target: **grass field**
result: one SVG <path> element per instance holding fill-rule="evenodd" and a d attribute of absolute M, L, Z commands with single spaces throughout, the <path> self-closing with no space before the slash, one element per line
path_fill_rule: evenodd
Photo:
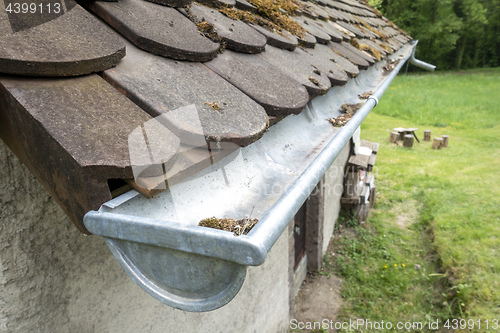
<path fill-rule="evenodd" d="M 323 274 L 335 273 L 342 276 L 345 305 L 340 316 L 344 319 L 359 318 L 377 320 L 427 323 L 439 320 L 440 331 L 448 318 L 474 319 L 475 327 L 461 326 L 472 331 L 485 331 L 485 321 L 497 319 L 500 330 L 500 137 L 500 68 L 481 71 L 398 76 L 362 125 L 362 138 L 381 143 L 374 172 L 377 186 L 377 205 L 364 225 L 358 226 L 346 215 L 339 226 L 335 244 L 336 256 L 326 255 Z M 419 127 L 417 134 L 422 141 L 410 149 L 388 143 L 389 129 L 400 127 Z M 423 142 L 423 132 L 426 128 L 432 131 L 432 137 L 449 136 L 449 147 L 439 150 L 431 149 L 431 142 Z M 478 330 L 478 319 L 482 327 Z"/>

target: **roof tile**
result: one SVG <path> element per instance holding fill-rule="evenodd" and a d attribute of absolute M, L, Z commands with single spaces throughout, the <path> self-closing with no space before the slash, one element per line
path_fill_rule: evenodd
<path fill-rule="evenodd" d="M 339 32 L 343 34 L 343 38 L 344 40 L 346 39 L 345 37 L 346 35 L 349 39 L 357 37 L 356 36 L 356 35 L 347 29 L 338 24 L 338 22 L 334 22 L 330 21 L 331 25 L 333 25 Z"/>
<path fill-rule="evenodd" d="M 329 58 L 328 55 L 334 54 L 328 46 L 330 43 L 327 45 L 318 45 L 313 49 L 309 49 L 305 50 L 305 53 L 309 54 L 312 58 L 311 62 L 322 72 L 329 78 L 332 86 L 341 86 L 347 83 L 349 78 L 345 71 L 332 59 L 332 57 Z"/>
<path fill-rule="evenodd" d="M 368 68 L 370 64 L 369 62 L 357 54 L 353 52 L 350 49 L 346 48 L 347 43 L 330 43 L 328 46 L 340 55 L 346 58 L 353 63 L 358 66 L 358 68 L 362 70 Z"/>
<path fill-rule="evenodd" d="M 384 57 L 390 53 L 389 51 L 381 46 L 375 42 L 369 39 L 360 39 L 359 42 L 361 44 L 365 44 L 375 49 L 380 53 L 382 57 Z"/>
<path fill-rule="evenodd" d="M 113 178 L 133 178 L 133 173 L 129 157 L 128 137 L 132 130 L 150 120 L 151 117 L 95 74 L 73 78 L 28 78 L 0 77 L 0 110 L 3 110 L 0 131 L 2 138 L 30 169 L 58 201 L 63 203 L 63 207 L 81 231 L 85 232 L 82 221 L 84 214 L 91 210 L 97 210 L 102 203 L 111 199 L 107 180 Z M 170 164 L 179 148 L 179 140 L 170 133 L 156 133 L 156 138 L 152 138 L 162 150 L 162 163 Z"/>
<path fill-rule="evenodd" d="M 229 83 L 200 63 L 187 63 L 164 58 L 160 58 L 136 48 L 128 43 L 127 48 L 127 56 L 114 68 L 104 72 L 104 78 L 142 108 L 154 117 L 193 105 L 197 113 L 201 127 L 194 125 L 198 120 L 191 117 L 182 118 L 182 113 L 177 112 L 177 116 L 169 120 L 166 126 L 180 137 L 183 143 L 196 145 L 200 142 L 200 138 L 205 138 L 207 142 L 230 142 L 243 146 L 250 144 L 262 136 L 267 125 L 267 115 L 263 108 Z"/>
<path fill-rule="evenodd" d="M 125 46 L 111 29 L 97 20 L 89 13 L 76 4 L 66 14 L 40 25 L 13 33 L 8 25 L 9 19 L 5 11 L 0 11 L 0 21 L 5 22 L 0 27 L 0 72 L 12 74 L 39 76 L 70 76 L 86 74 L 101 71 L 116 65 L 125 54 Z M 74 4 L 72 0 L 67 1 Z"/>
<path fill-rule="evenodd" d="M 361 38 L 369 38 L 370 36 L 366 34 L 355 26 L 354 24 L 340 21 L 339 20 L 338 24 L 347 30 L 353 33 L 356 37 Z"/>
<path fill-rule="evenodd" d="M 267 40 L 267 44 L 280 48 L 292 51 L 297 47 L 298 43 L 298 39 L 287 31 L 286 30 L 282 31 L 282 34 L 276 33 L 277 32 L 272 32 L 265 28 L 261 26 L 248 23 L 250 26 L 255 29 L 259 32 L 266 36 Z"/>
<path fill-rule="evenodd" d="M 317 40 L 313 35 L 306 31 L 303 36 L 301 36 L 297 37 L 301 46 L 308 48 L 314 48 L 317 43 Z"/>
<path fill-rule="evenodd" d="M 298 23 L 308 32 L 315 37 L 318 43 L 326 44 L 327 43 L 331 40 L 330 36 L 320 27 L 315 24 L 313 19 L 308 18 L 304 16 L 300 16 L 302 17 L 291 17 L 294 21 Z"/>
<path fill-rule="evenodd" d="M 324 51 L 325 55 L 325 57 L 328 57 L 334 61 L 348 74 L 352 77 L 356 77 L 360 72 L 358 67 L 350 61 L 333 51 L 331 47 L 329 47 L 329 52 Z M 330 43 L 330 44 L 326 46 L 330 46 L 335 43 Z"/>
<path fill-rule="evenodd" d="M 245 10 L 251 12 L 255 12 L 257 8 L 257 7 L 245 0 L 236 0 L 236 8 L 241 10 Z"/>
<path fill-rule="evenodd" d="M 352 52 L 353 53 L 366 60 L 369 64 L 369 65 L 373 65 L 375 63 L 376 59 L 371 56 L 367 53 L 362 51 L 359 49 L 348 43 L 342 42 L 341 45 Z"/>
<path fill-rule="evenodd" d="M 330 17 L 329 12 L 326 11 L 325 8 L 315 4 L 312 2 L 300 1 L 301 4 L 304 5 L 307 10 L 310 11 L 314 12 L 319 19 L 324 20 L 326 20 Z M 316 17 L 312 17 L 315 18 L 317 18 Z"/>
<path fill-rule="evenodd" d="M 263 52 L 267 41 L 266 37 L 243 22 L 231 19 L 221 13 L 215 9 L 194 3 L 189 9 L 190 18 L 197 23 L 206 21 L 215 26 L 219 37 L 225 42 L 228 49 L 244 53 L 258 53 Z"/>
<path fill-rule="evenodd" d="M 301 49 L 299 48 L 292 52 L 276 48 L 272 46 L 267 46 L 266 51 L 258 55 L 258 57 L 270 63 L 283 71 L 306 87 L 307 90 L 311 98 L 325 93 L 332 86 L 326 74 L 316 70 L 315 64 L 312 61 L 311 57 Z"/>
<path fill-rule="evenodd" d="M 146 1 L 158 4 L 171 7 L 182 7 L 188 5 L 193 1 L 191 0 L 143 0 Z M 117 2 L 122 0 L 113 0 L 113 2 Z"/>
<path fill-rule="evenodd" d="M 270 116 L 284 116 L 294 113 L 299 113 L 305 106 L 309 100 L 309 96 L 305 88 L 298 82 L 268 63 L 250 55 L 226 51 L 215 59 L 204 64 L 253 99 L 262 106 Z"/>
<path fill-rule="evenodd" d="M 316 21 L 312 23 L 314 24 L 325 32 L 330 36 L 332 42 L 340 42 L 344 39 L 341 33 L 336 27 L 332 25 L 330 21 L 320 21 L 316 20 Z"/>
<path fill-rule="evenodd" d="M 141 0 L 121 0 L 117 2 L 89 1 L 88 5 L 91 10 L 117 30 L 130 41 L 138 47 L 155 54 L 178 60 L 199 61 L 207 61 L 216 57 L 220 45 L 201 35 L 195 24 L 180 13 L 176 9 Z"/>

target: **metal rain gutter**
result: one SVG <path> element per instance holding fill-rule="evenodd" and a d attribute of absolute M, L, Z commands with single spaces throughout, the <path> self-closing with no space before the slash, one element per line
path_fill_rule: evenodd
<path fill-rule="evenodd" d="M 245 279 L 247 267 L 261 265 L 266 259 L 268 253 L 294 216 L 370 111 L 377 105 L 378 101 L 406 61 L 414 55 L 415 43 L 403 58 L 374 93 L 343 128 L 338 132 L 313 161 L 264 215 L 248 235 L 235 236 L 230 232 L 151 218 L 112 213 L 114 209 L 139 195 L 136 191 L 131 191 L 102 205 L 99 211 L 89 211 L 84 218 L 84 224 L 91 233 L 104 237 L 110 249 L 123 268 L 134 281 L 149 294 L 166 304 L 182 310 L 198 312 L 214 310 L 226 304 L 238 293 Z"/>

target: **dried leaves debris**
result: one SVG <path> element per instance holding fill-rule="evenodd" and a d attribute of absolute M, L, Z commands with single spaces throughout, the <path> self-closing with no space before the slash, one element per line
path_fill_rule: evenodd
<path fill-rule="evenodd" d="M 357 96 L 361 99 L 367 99 L 374 93 L 371 91 L 367 91 L 362 94 L 360 94 Z"/>
<path fill-rule="evenodd" d="M 215 42 L 220 42 L 221 40 L 217 33 L 217 30 L 213 24 L 206 21 L 202 21 L 196 24 L 198 29 L 202 35 L 210 39 Z"/>
<path fill-rule="evenodd" d="M 222 110 L 220 105 L 215 101 L 211 102 L 205 102 L 204 105 L 206 105 L 212 108 L 213 110 L 218 112 Z"/>
<path fill-rule="evenodd" d="M 392 59 L 388 59 L 386 64 L 387 65 L 383 66 L 384 73 L 382 74 L 386 75 L 392 71 L 399 63 L 402 60 L 400 59 L 396 59 L 398 60 Z"/>
<path fill-rule="evenodd" d="M 363 105 L 365 103 L 350 104 L 346 103 L 341 106 L 340 111 L 341 112 L 345 114 L 339 116 L 335 118 L 328 119 L 329 122 L 335 127 L 341 127 L 347 124 L 347 123 L 356 113 Z"/>
<path fill-rule="evenodd" d="M 309 76 L 308 75 L 308 80 L 311 82 L 315 85 L 319 87 L 321 86 L 320 82 L 316 78 Z"/>
<path fill-rule="evenodd" d="M 226 231 L 233 232 L 235 236 L 239 236 L 243 234 L 248 234 L 253 227 L 258 223 L 258 219 L 252 219 L 246 218 L 237 220 L 229 218 L 220 218 L 212 217 L 201 220 L 198 225 L 203 227 L 207 227 L 221 230 Z"/>
<path fill-rule="evenodd" d="M 367 53 L 373 57 L 377 59 L 377 61 L 380 61 L 382 58 L 382 56 L 380 52 L 374 48 L 366 44 L 362 43 L 360 43 L 357 39 L 353 38 L 349 43 L 358 49 Z"/>

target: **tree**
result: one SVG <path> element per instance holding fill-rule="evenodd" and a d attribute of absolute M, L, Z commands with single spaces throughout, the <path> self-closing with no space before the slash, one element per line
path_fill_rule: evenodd
<path fill-rule="evenodd" d="M 411 1 L 403 0 L 370 0 L 383 14 L 392 19 L 399 26 L 406 31 L 414 38 L 420 40 L 418 50 L 419 56 L 427 61 L 437 65 L 438 69 L 467 68 L 481 66 L 500 66 L 500 0 L 415 0 Z"/>
<path fill-rule="evenodd" d="M 481 40 L 484 36 L 484 28 L 487 24 L 486 13 L 482 3 L 476 0 L 454 0 L 453 7 L 456 14 L 462 21 L 462 29 L 459 31 L 460 35 L 460 42 L 458 46 L 456 60 L 456 68 L 459 69 L 462 67 L 462 63 L 465 50 L 467 46 L 467 38 L 472 37 L 476 41 Z M 472 48 L 468 52 L 475 52 Z M 476 44 L 470 42 L 469 46 Z M 477 47 L 476 50 L 480 50 Z"/>

